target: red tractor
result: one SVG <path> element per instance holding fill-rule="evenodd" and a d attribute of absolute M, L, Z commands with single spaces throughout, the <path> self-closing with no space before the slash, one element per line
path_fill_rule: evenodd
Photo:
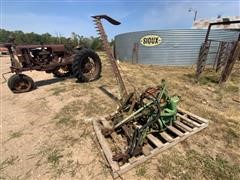
<path fill-rule="evenodd" d="M 64 45 L 60 44 L 54 45 L 20 45 L 16 46 L 12 43 L 8 43 L 1 45 L 7 48 L 10 56 L 11 64 L 10 68 L 12 73 L 16 73 L 8 79 L 8 86 L 12 92 L 16 93 L 20 93 L 27 92 L 31 90 L 35 87 L 33 79 L 22 72 L 26 71 L 30 71 L 35 70 L 40 71 L 44 71 L 47 73 L 53 73 L 57 77 L 65 77 L 71 75 L 77 78 L 79 82 L 87 82 L 95 80 L 100 77 L 101 69 L 101 61 L 97 53 L 92 50 L 84 48 L 80 49 L 80 48 L 73 50 L 75 51 L 70 52 L 65 49 Z"/>

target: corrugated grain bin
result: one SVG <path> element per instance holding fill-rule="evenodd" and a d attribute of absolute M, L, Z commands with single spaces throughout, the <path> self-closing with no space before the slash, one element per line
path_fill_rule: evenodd
<path fill-rule="evenodd" d="M 171 29 L 169 30 L 156 30 L 148 31 L 132 32 L 128 33 L 120 34 L 115 37 L 115 52 L 116 58 L 122 61 L 128 61 L 131 63 L 149 64 L 168 65 L 179 66 L 192 65 L 196 63 L 201 45 L 204 41 L 206 33 L 206 29 Z M 236 41 L 240 32 L 228 30 L 211 30 L 210 34 L 209 39 L 213 39 L 217 41 Z M 214 62 L 218 46 L 218 42 L 214 42 L 211 46 L 208 61 L 210 64 Z"/>

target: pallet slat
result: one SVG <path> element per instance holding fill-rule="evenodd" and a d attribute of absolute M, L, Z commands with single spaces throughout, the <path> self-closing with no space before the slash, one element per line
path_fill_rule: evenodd
<path fill-rule="evenodd" d="M 167 128 L 171 131 L 177 135 L 181 137 L 181 136 L 185 135 L 183 133 L 174 127 L 172 126 L 168 126 Z"/>
<path fill-rule="evenodd" d="M 178 116 L 184 120 L 197 127 L 200 127 L 201 125 L 202 124 L 198 124 L 198 123 L 191 120 L 185 116 L 181 115 L 182 114 L 177 113 L 177 117 Z"/>
<path fill-rule="evenodd" d="M 196 115 L 192 116 L 192 112 L 190 115 L 183 110 L 184 111 L 178 111 L 184 114 L 177 115 L 181 118 L 180 119 L 184 120 L 189 123 L 191 123 L 194 127 L 189 126 L 178 120 L 173 123 L 173 126 L 168 126 L 167 129 L 177 135 L 177 137 L 171 137 L 167 132 L 169 131 L 162 132 L 160 133 L 161 137 L 167 141 L 166 143 L 163 143 L 159 137 L 152 134 L 147 134 L 148 143 L 151 142 L 152 144 L 147 144 L 143 147 L 148 149 L 146 150 L 150 150 L 150 153 L 145 153 L 141 156 L 131 157 L 128 162 L 122 165 L 120 165 L 116 162 L 112 160 L 112 155 L 113 153 L 109 147 L 110 147 L 104 136 L 101 133 L 100 127 L 96 127 L 101 124 L 94 121 L 95 122 L 93 122 L 97 137 L 103 149 L 104 155 L 106 156 L 107 160 L 109 163 L 113 172 L 113 177 L 115 178 L 135 167 L 155 156 L 161 152 L 175 145 L 184 140 L 190 136 L 200 131 L 208 126 L 208 122 L 206 119 L 202 120 L 203 118 L 201 120 L 197 119 L 196 122 L 194 118 L 198 118 L 197 117 Z M 197 122 L 202 123 L 197 126 L 194 123 L 198 123 Z M 183 130 L 185 132 L 181 132 L 179 129 Z M 141 126 L 138 124 L 136 124 L 136 126 Z M 154 144 L 156 146 L 151 145 Z M 183 116 L 184 118 L 180 117 Z M 106 123 L 101 123 L 104 124 Z"/>
<path fill-rule="evenodd" d="M 165 132 L 161 132 L 160 135 L 168 142 L 172 142 L 174 139 L 169 135 Z"/>
<path fill-rule="evenodd" d="M 191 128 L 179 121 L 175 121 L 174 123 L 185 130 L 189 132 L 193 131 L 192 130 Z"/>
<path fill-rule="evenodd" d="M 178 139 L 177 140 L 170 143 L 166 143 L 160 148 L 155 148 L 150 155 L 146 156 L 148 157 L 142 156 L 138 157 L 136 161 L 134 163 L 128 164 L 129 165 L 124 168 L 122 168 L 117 172 L 119 173 L 115 174 L 114 178 L 118 177 L 120 175 L 125 173 L 135 167 L 150 159 L 154 156 L 155 156 L 160 153 L 184 140 L 190 136 L 198 132 L 207 127 L 207 124 L 205 124 L 196 130 L 189 133 L 187 133 L 183 136 Z"/>
<path fill-rule="evenodd" d="M 95 132 L 98 138 L 100 144 L 108 161 L 114 172 L 115 171 L 119 170 L 119 164 L 118 166 L 117 162 L 113 161 L 112 158 L 113 155 L 111 150 L 108 145 L 103 135 L 102 134 L 100 129 L 98 125 L 97 126 L 97 121 L 93 121 L 93 124 Z"/>
<path fill-rule="evenodd" d="M 155 146 L 159 148 L 163 146 L 163 143 L 157 138 L 151 134 L 148 134 L 147 137 Z"/>
<path fill-rule="evenodd" d="M 193 118 L 198 120 L 202 122 L 203 123 L 208 123 L 208 120 L 199 116 L 196 115 L 183 109 L 179 107 L 177 109 L 178 111 L 188 115 L 189 116 L 193 117 Z"/>
<path fill-rule="evenodd" d="M 133 163 L 138 160 L 137 159 L 136 157 L 132 157 L 129 159 L 129 163 Z"/>
<path fill-rule="evenodd" d="M 113 132 L 111 135 L 112 138 L 115 142 L 117 146 L 121 151 L 122 152 L 124 152 L 124 149 L 122 145 L 123 145 L 123 143 L 120 138 L 117 134 L 116 132 Z M 110 123 L 106 120 L 102 118 L 100 119 L 102 123 L 105 128 L 111 128 Z"/>

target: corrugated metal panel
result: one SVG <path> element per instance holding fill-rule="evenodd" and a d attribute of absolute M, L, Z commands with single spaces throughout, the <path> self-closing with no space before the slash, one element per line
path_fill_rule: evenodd
<path fill-rule="evenodd" d="M 145 31 L 128 33 L 117 35 L 115 38 L 115 49 L 116 57 L 121 60 L 126 61 L 132 61 L 134 43 L 138 43 L 139 47 L 138 52 L 138 63 L 145 64 L 150 64 L 173 65 L 191 65 L 196 63 L 201 44 L 205 41 L 206 30 L 198 29 L 180 29 L 176 30 L 170 29 L 172 30 L 161 30 Z M 209 38 L 220 41 L 233 41 L 238 38 L 239 32 L 227 30 L 211 30 Z M 140 38 L 147 35 L 157 35 L 161 37 L 162 41 L 159 46 L 149 47 L 143 46 L 140 42 Z M 212 42 L 212 45 L 210 49 L 208 59 L 208 63 L 213 63 L 217 52 L 218 42 Z"/>

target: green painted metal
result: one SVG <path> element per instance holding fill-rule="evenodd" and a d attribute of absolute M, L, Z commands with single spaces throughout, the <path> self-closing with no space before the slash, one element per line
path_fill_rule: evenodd
<path fill-rule="evenodd" d="M 166 130 L 167 126 L 172 125 L 176 119 L 177 111 L 177 106 L 179 102 L 179 96 L 169 96 L 165 80 L 162 80 L 161 84 L 154 88 L 149 88 L 144 91 L 139 97 L 133 97 L 124 105 L 118 111 L 111 119 L 114 125 L 111 132 L 115 131 L 119 132 L 122 131 L 122 128 L 130 130 L 125 136 L 128 136 L 128 145 L 127 149 L 125 153 L 116 154 L 113 158 L 116 160 L 124 159 L 123 161 L 142 152 L 142 148 L 148 134 L 154 133 L 158 133 L 162 132 Z"/>

